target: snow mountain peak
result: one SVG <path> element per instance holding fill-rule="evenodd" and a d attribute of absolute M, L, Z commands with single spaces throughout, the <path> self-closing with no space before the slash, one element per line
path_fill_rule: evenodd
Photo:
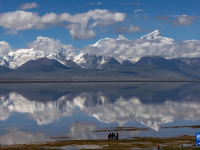
<path fill-rule="evenodd" d="M 142 39 L 153 40 L 153 39 L 162 38 L 162 35 L 159 30 L 156 30 L 140 38 Z"/>
<path fill-rule="evenodd" d="M 112 40 L 111 38 L 103 38 L 105 39 L 100 39 L 99 41 L 92 45 L 92 46 L 99 47 L 104 47 L 104 44 L 103 43 L 107 41 Z"/>
<path fill-rule="evenodd" d="M 117 39 L 118 40 L 123 40 L 128 41 L 128 39 L 122 35 L 120 34 Z"/>
<path fill-rule="evenodd" d="M 140 58 L 138 57 L 127 57 L 126 60 L 129 61 L 134 64 L 138 61 L 139 61 Z"/>
<path fill-rule="evenodd" d="M 166 44 L 172 44 L 174 41 L 174 39 L 166 37 L 163 37 L 159 30 L 156 30 L 140 38 L 143 40 L 158 40 Z"/>

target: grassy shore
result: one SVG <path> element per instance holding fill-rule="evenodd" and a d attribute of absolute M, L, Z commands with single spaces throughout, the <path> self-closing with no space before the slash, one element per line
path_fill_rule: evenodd
<path fill-rule="evenodd" d="M 59 137 L 56 142 L 51 142 L 35 143 L 31 144 L 11 145 L 7 146 L 3 145 L 0 146 L 0 150 L 6 149 L 13 150 L 23 149 L 26 150 L 33 150 L 54 149 L 66 149 L 69 147 L 78 147 L 83 150 L 88 149 L 97 149 L 95 150 L 104 149 L 110 150 L 123 149 L 127 149 L 138 148 L 149 149 L 156 148 L 157 143 L 158 144 L 160 145 L 162 150 L 179 150 L 181 144 L 188 144 L 192 145 L 188 147 L 184 147 L 184 150 L 193 150 L 200 149 L 200 148 L 196 147 L 195 144 L 195 136 L 189 136 L 185 135 L 185 136 L 174 137 L 166 138 L 145 137 L 134 137 L 129 139 L 111 140 L 59 140 Z"/>

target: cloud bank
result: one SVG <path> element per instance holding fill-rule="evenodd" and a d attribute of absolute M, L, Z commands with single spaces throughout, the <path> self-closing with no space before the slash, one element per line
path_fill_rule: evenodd
<path fill-rule="evenodd" d="M 59 40 L 55 40 L 51 38 L 45 37 L 38 36 L 40 37 L 37 37 L 35 41 L 28 43 L 29 48 L 33 48 L 34 50 L 38 50 L 43 51 L 47 53 L 61 51 L 59 50 L 64 49 L 72 52 L 75 51 L 75 48 L 71 45 L 62 44 Z"/>
<path fill-rule="evenodd" d="M 181 58 L 188 57 L 186 58 L 200 57 L 200 41 L 196 40 L 190 40 L 177 42 L 171 38 L 163 37 L 160 32 L 156 29 L 157 34 L 154 33 L 155 31 L 151 33 L 144 38 L 132 40 L 119 40 L 111 38 L 107 38 L 99 40 L 98 42 L 93 45 L 88 45 L 82 48 L 77 49 L 70 45 L 63 44 L 59 40 L 55 40 L 47 37 L 38 37 L 35 41 L 28 43 L 29 48 L 32 48 L 28 50 L 13 50 L 9 44 L 4 41 L 0 41 L 0 52 L 2 58 L 3 56 L 6 60 L 10 59 L 8 60 L 13 63 L 16 56 L 16 61 L 20 61 L 23 63 L 26 58 L 29 60 L 31 56 L 37 54 L 38 52 L 37 56 L 43 57 L 47 57 L 53 59 L 57 59 L 57 56 L 60 51 L 66 56 L 66 59 L 71 59 L 72 61 L 74 57 L 79 55 L 78 52 L 85 54 L 94 54 L 98 56 L 102 55 L 107 56 L 115 57 L 118 61 L 122 62 L 124 60 L 128 57 L 133 57 L 139 59 L 145 56 L 158 56 L 163 57 L 168 59 L 173 58 Z M 127 32 L 130 33 L 139 32 L 141 28 L 130 25 L 130 27 L 121 27 L 114 29 L 119 33 Z M 89 36 L 94 34 L 92 32 L 87 34 L 88 31 L 82 31 L 83 33 L 76 36 L 74 32 L 73 37 L 79 39 L 84 38 L 84 32 Z M 23 57 L 18 58 L 18 52 Z M 11 52 L 9 51 L 16 51 L 17 53 Z M 75 32 L 79 32 L 79 30 Z"/>
<path fill-rule="evenodd" d="M 5 29 L 10 29 L 15 30 L 14 34 L 15 33 L 20 30 L 28 30 L 33 29 L 35 30 L 42 29 L 50 25 L 52 26 L 60 24 L 70 30 L 70 35 L 71 35 L 73 39 L 83 39 L 94 38 L 96 35 L 94 28 L 98 26 L 99 27 L 107 26 L 114 23 L 124 21 L 126 14 L 124 13 L 116 12 L 114 13 L 105 9 L 103 10 L 99 9 L 95 9 L 84 13 L 80 13 L 73 15 L 72 15 L 68 13 L 57 14 L 53 13 L 48 13 L 40 17 L 37 13 L 24 11 L 16 11 L 4 13 L 0 14 L 0 26 L 1 26 Z M 68 23 L 67 25 L 64 23 Z"/>
<path fill-rule="evenodd" d="M 0 41 L 0 57 L 1 57 L 6 54 L 10 51 L 11 51 L 11 47 L 8 43 L 4 41 Z"/>
<path fill-rule="evenodd" d="M 123 40 L 118 40 L 110 38 L 108 38 L 105 40 L 101 40 L 97 46 L 89 45 L 81 49 L 84 53 L 94 54 L 99 55 L 103 55 L 115 57 L 118 61 L 122 62 L 124 60 L 128 57 L 133 57 L 140 58 L 146 56 L 158 56 L 168 58 L 172 58 L 193 57 L 200 57 L 200 41 L 195 40 L 183 41 L 176 43 L 173 39 L 160 36 L 160 37 L 153 39 L 145 39 L 127 40 L 129 41 Z"/>
<path fill-rule="evenodd" d="M 144 37 L 149 37 L 147 38 L 138 39 L 132 40 L 119 40 L 111 38 L 107 38 L 99 40 L 98 42 L 93 45 L 88 45 L 82 48 L 77 49 L 70 45 L 63 44 L 59 40 L 55 40 L 47 37 L 38 37 L 35 41 L 28 43 L 29 48 L 33 48 L 29 50 L 19 51 L 24 53 L 22 60 L 26 57 L 30 55 L 35 55 L 36 51 L 40 51 L 41 56 L 47 57 L 53 59 L 57 57 L 57 53 L 64 49 L 66 57 L 66 59 L 73 59 L 74 56 L 76 56 L 78 51 L 85 54 L 94 54 L 98 56 L 101 55 L 115 57 L 118 61 L 122 62 L 124 60 L 128 57 L 133 57 L 139 59 L 145 56 L 158 56 L 163 57 L 168 59 L 173 58 L 182 58 L 186 57 L 189 58 L 196 57 L 200 57 L 200 41 L 196 40 L 190 40 L 177 42 L 173 39 L 164 37 L 159 33 L 154 35 L 152 33 Z M 12 58 L 14 62 L 15 53 L 9 51 L 14 51 L 8 43 L 4 41 L 0 41 L 0 52 L 2 58 L 4 55 L 6 60 Z M 130 25 L 130 27 L 121 27 L 114 29 L 119 33 L 127 32 L 130 33 L 139 32 L 141 28 Z M 86 32 L 90 32 L 88 30 L 83 33 L 78 35 L 73 33 L 74 38 L 80 39 L 83 38 L 84 34 Z M 20 59 L 16 54 L 16 60 Z M 91 35 L 88 33 L 87 36 Z M 6 55 L 10 52 L 8 56 Z M 158 30 L 155 31 L 159 32 Z M 93 35 L 93 33 L 90 34 Z"/>

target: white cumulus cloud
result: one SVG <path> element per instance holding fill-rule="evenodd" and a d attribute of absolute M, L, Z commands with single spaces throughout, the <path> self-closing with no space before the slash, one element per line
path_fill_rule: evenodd
<path fill-rule="evenodd" d="M 83 30 L 80 25 L 81 24 L 70 24 L 66 27 L 69 28 L 70 32 L 70 36 L 71 34 L 72 38 L 77 40 L 84 39 L 88 39 L 96 37 L 96 32 L 93 30 L 89 30 L 84 28 Z"/>
<path fill-rule="evenodd" d="M 84 13 L 80 13 L 73 15 L 72 15 L 68 13 L 57 14 L 53 13 L 48 13 L 40 17 L 37 13 L 24 11 L 17 11 L 4 13 L 0 14 L 0 26 L 1 26 L 5 29 L 15 29 L 15 33 L 19 30 L 40 29 L 44 28 L 48 25 L 52 25 L 52 26 L 63 23 L 67 23 L 70 25 L 64 25 L 66 28 L 70 30 L 70 33 L 73 39 L 83 39 L 94 38 L 96 35 L 94 28 L 98 26 L 98 27 L 107 26 L 114 23 L 124 21 L 126 14 L 124 13 L 117 12 L 113 13 L 113 12 L 107 10 L 95 9 Z"/>
<path fill-rule="evenodd" d="M 29 48 L 33 48 L 34 50 L 38 50 L 46 52 L 56 52 L 62 50 L 60 49 L 65 49 L 72 52 L 76 49 L 71 45 L 67 45 L 63 44 L 58 40 L 55 40 L 51 38 L 45 37 L 40 37 L 42 36 L 38 37 L 37 36 L 36 40 L 28 44 Z"/>
<path fill-rule="evenodd" d="M 1 58 L 3 54 L 4 55 L 8 53 L 10 50 L 11 52 L 11 47 L 8 43 L 4 41 L 0 41 L 0 54 Z"/>
<path fill-rule="evenodd" d="M 160 34 L 157 29 L 154 36 L 153 33 L 148 35 L 147 34 L 148 38 L 137 39 L 133 40 L 118 40 L 111 38 L 106 38 L 99 41 L 93 45 L 88 45 L 82 48 L 78 49 L 75 48 L 71 45 L 67 45 L 60 42 L 62 41 L 52 39 L 47 37 L 38 37 L 35 41 L 28 43 L 30 49 L 24 53 L 24 57 L 19 58 L 16 54 L 20 53 L 21 57 L 24 50 L 19 50 L 15 52 L 11 52 L 9 51 L 14 51 L 8 43 L 4 41 L 0 41 L 0 52 L 1 56 L 5 55 L 9 52 L 9 58 L 16 59 L 17 62 L 20 59 L 24 60 L 24 58 L 28 54 L 35 54 L 36 51 L 40 51 L 42 56 L 48 56 L 51 58 L 56 58 L 59 51 L 63 49 L 65 50 L 65 54 L 68 59 L 72 59 L 76 56 L 78 51 L 85 53 L 91 54 L 108 56 L 115 57 L 118 61 L 122 62 L 124 60 L 128 57 L 133 57 L 139 59 L 145 56 L 158 56 L 166 58 L 181 58 L 185 57 L 189 58 L 196 57 L 200 57 L 200 41 L 196 40 L 192 40 L 176 42 L 175 40 L 170 38 L 164 37 Z M 84 34 L 86 34 L 92 38 L 95 34 L 93 30 L 81 30 L 80 26 L 76 30 L 76 24 L 71 27 L 70 31 L 73 38 L 78 39 L 85 39 Z M 132 26 L 128 28 L 120 28 L 120 32 L 135 32 L 135 30 L 130 31 Z"/>
<path fill-rule="evenodd" d="M 148 40 L 150 39 L 145 39 L 127 40 L 129 41 L 122 40 L 118 40 L 110 38 L 104 39 L 106 40 L 101 40 L 98 45 L 89 45 L 81 49 L 82 52 L 87 53 L 99 55 L 104 55 L 114 57 L 119 61 L 121 62 L 128 57 L 132 56 L 133 57 L 140 58 L 146 56 L 158 56 L 168 58 L 172 58 L 193 57 L 200 57 L 200 41 L 197 40 L 183 41 L 176 43 L 173 39 L 160 36 L 159 37 L 154 39 Z"/>
<path fill-rule="evenodd" d="M 21 30 L 34 29 L 38 29 L 44 27 L 45 25 L 46 24 L 42 23 L 41 19 L 38 15 L 37 13 L 22 11 L 16 11 L 12 12 L 9 12 L 0 14 L 0 26 L 1 26 L 5 29 L 12 29 Z"/>
<path fill-rule="evenodd" d="M 34 2 L 32 3 L 26 3 L 19 6 L 19 9 L 24 10 L 35 8 L 39 7 L 38 6 L 38 4 Z"/>

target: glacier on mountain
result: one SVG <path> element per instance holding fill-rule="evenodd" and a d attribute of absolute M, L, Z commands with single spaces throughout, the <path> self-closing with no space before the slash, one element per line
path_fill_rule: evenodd
<path fill-rule="evenodd" d="M 83 68 L 89 69 L 93 69 L 102 68 L 102 65 L 106 63 L 109 59 L 111 57 L 103 56 L 97 56 L 93 54 L 86 54 L 82 52 L 78 54 L 70 50 L 63 48 L 68 48 L 67 46 L 61 47 L 59 42 L 52 41 L 52 39 L 45 37 L 37 37 L 35 41 L 29 45 L 34 48 L 22 49 L 20 49 L 16 51 L 10 52 L 6 55 L 1 58 L 0 59 L 0 65 L 7 67 L 11 69 L 15 69 L 19 67 L 25 63 L 30 60 L 35 60 L 44 57 L 46 57 L 50 59 L 54 59 L 67 66 L 68 67 L 72 67 L 76 66 L 76 64 Z M 51 42 L 52 42 L 56 43 L 52 46 L 61 49 L 57 49 L 57 51 L 52 52 L 41 50 L 41 46 L 42 48 L 44 43 L 45 44 L 47 45 Z M 105 40 L 107 39 L 102 39 Z M 99 43 L 101 42 L 100 40 Z"/>
<path fill-rule="evenodd" d="M 128 61 L 134 64 L 138 61 L 139 61 L 140 58 L 136 57 L 128 57 L 127 56 L 126 61 Z"/>
<path fill-rule="evenodd" d="M 198 47 L 192 46 L 194 42 L 195 42 L 195 45 L 200 45 L 199 41 L 184 41 L 179 43 L 175 43 L 173 39 L 162 36 L 159 30 L 156 30 L 138 39 L 134 40 L 129 40 L 125 37 L 123 35 L 119 35 L 117 39 L 107 38 L 101 39 L 94 44 L 89 45 L 81 48 L 79 53 L 77 53 L 78 49 L 74 49 L 72 45 L 66 45 L 62 44 L 59 40 L 54 40 L 50 38 L 38 36 L 35 41 L 28 44 L 29 48 L 25 49 L 21 49 L 14 51 L 10 52 L 6 55 L 3 55 L 0 59 L 0 65 L 13 69 L 17 68 L 26 62 L 30 60 L 34 60 L 42 57 L 46 57 L 50 59 L 55 59 L 68 67 L 81 67 L 87 69 L 100 69 L 108 62 L 110 58 L 114 57 L 118 61 L 121 63 L 125 60 L 133 64 L 137 62 L 141 57 L 146 56 L 160 56 L 168 59 L 171 58 L 179 58 L 184 56 L 192 57 L 197 56 L 198 52 Z M 182 46 L 189 49 L 194 52 L 188 54 L 185 49 L 179 52 Z"/>
<path fill-rule="evenodd" d="M 142 40 L 156 40 L 157 39 L 166 44 L 172 44 L 174 41 L 174 39 L 165 37 L 163 37 L 159 30 L 156 30 L 146 35 L 141 37 Z"/>
<path fill-rule="evenodd" d="M 46 57 L 50 59 L 55 59 L 59 61 L 61 63 L 65 65 L 66 65 L 66 60 L 69 60 L 73 58 L 74 57 L 74 53 L 70 51 L 63 49 L 58 50 L 54 52 L 47 52 L 40 50 L 35 50 L 34 48 L 31 48 L 27 49 L 20 49 L 14 52 L 10 52 L 1 59 L 0 60 L 0 64 L 3 66 L 7 67 L 11 69 L 15 69 L 19 67 L 25 63 L 30 60 L 35 60 L 41 58 Z M 48 40 L 48 38 L 44 38 L 40 37 L 39 38 L 35 39 L 41 43 L 39 44 L 43 44 L 43 42 Z M 69 65 L 68 67 L 70 67 Z"/>
<path fill-rule="evenodd" d="M 73 61 L 83 68 L 88 69 L 102 69 L 103 65 L 107 63 L 108 63 L 111 58 L 112 57 L 101 56 L 97 56 L 93 54 L 85 54 L 81 52 L 78 55 L 74 56 Z"/>
<path fill-rule="evenodd" d="M 36 51 L 32 49 L 21 49 L 19 50 L 18 50 L 14 52 L 10 52 L 5 56 L 3 58 L 7 63 L 8 61 L 8 66 L 6 66 L 12 69 L 15 69 L 22 65 L 28 61 L 31 60 L 35 60 L 39 58 L 46 57 L 45 53 L 42 51 Z"/>
<path fill-rule="evenodd" d="M 103 38 L 105 39 L 100 39 L 99 41 L 92 45 L 92 46 L 97 47 L 101 47 L 101 48 L 106 46 L 102 43 L 109 41 L 113 41 L 115 39 L 109 38 Z"/>
<path fill-rule="evenodd" d="M 141 37 L 141 39 L 154 40 L 152 39 L 162 38 L 162 36 L 159 30 L 156 30 L 146 35 Z"/>
<path fill-rule="evenodd" d="M 123 36 L 121 34 L 117 39 L 109 38 L 105 38 L 100 40 L 94 44 L 92 45 L 88 45 L 81 50 L 85 53 L 100 55 L 113 57 L 119 61 L 121 63 L 125 60 L 129 59 L 129 57 L 135 58 L 134 63 L 138 61 L 141 57 L 146 56 L 157 56 L 169 58 L 173 57 L 175 53 L 177 53 L 176 57 L 179 57 L 177 56 L 181 54 L 175 51 L 176 48 L 180 48 L 178 47 L 180 46 L 174 47 L 175 41 L 171 38 L 163 37 L 160 32 L 159 30 L 155 30 L 155 31 L 142 37 L 141 39 L 129 40 Z"/>
<path fill-rule="evenodd" d="M 117 39 L 118 40 L 123 40 L 128 41 L 128 39 L 122 35 L 120 34 Z"/>

